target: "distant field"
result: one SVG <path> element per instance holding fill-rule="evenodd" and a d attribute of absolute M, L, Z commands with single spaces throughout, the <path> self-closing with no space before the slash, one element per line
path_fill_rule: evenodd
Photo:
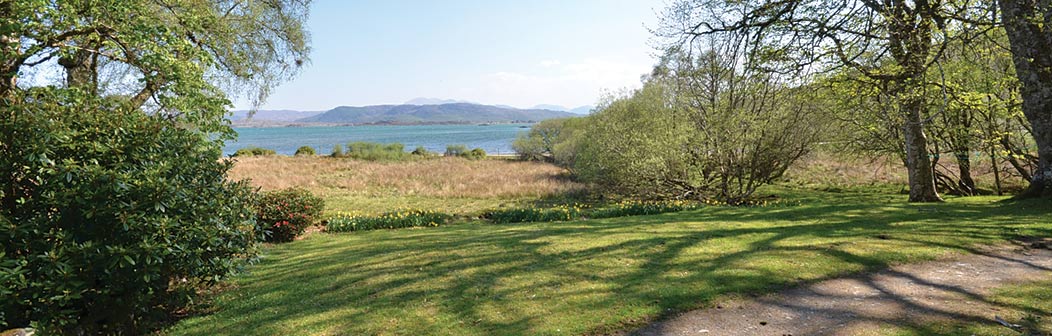
<path fill-rule="evenodd" d="M 229 177 L 234 180 L 250 179 L 253 185 L 269 190 L 293 187 L 304 187 L 324 198 L 329 212 L 342 211 L 355 211 L 365 213 L 380 213 L 404 208 L 425 209 L 457 214 L 472 214 L 497 207 L 523 204 L 580 192 L 585 187 L 568 179 L 565 170 L 545 163 L 495 159 L 472 161 L 460 158 L 447 158 L 402 162 L 374 162 L 324 157 L 301 157 L 269 156 L 239 158 Z"/>

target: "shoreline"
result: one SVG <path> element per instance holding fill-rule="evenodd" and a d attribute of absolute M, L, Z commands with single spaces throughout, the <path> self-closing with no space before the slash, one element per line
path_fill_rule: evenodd
<path fill-rule="evenodd" d="M 233 128 L 284 128 L 313 127 L 345 127 L 368 126 L 441 126 L 445 125 L 456 126 L 468 126 L 472 125 L 481 126 L 504 125 L 532 125 L 537 123 L 537 121 L 486 122 L 430 122 L 412 123 L 390 122 L 366 123 L 313 123 L 270 121 L 248 122 L 232 121 L 230 125 Z"/>

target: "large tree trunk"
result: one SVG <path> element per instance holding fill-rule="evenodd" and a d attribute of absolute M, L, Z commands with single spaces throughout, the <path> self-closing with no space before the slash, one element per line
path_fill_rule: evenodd
<path fill-rule="evenodd" d="M 964 196 L 970 196 L 979 195 L 971 172 L 970 151 L 966 149 L 956 152 L 955 154 L 959 170 L 959 177 L 958 186 Z"/>
<path fill-rule="evenodd" d="M 4 97 L 11 91 L 16 88 L 19 67 L 20 45 L 19 37 L 15 31 L 8 34 L 0 34 L 0 98 Z M 8 19 L 13 16 L 11 2 L 5 1 L 0 1 L 0 18 Z"/>
<path fill-rule="evenodd" d="M 1038 149 L 1038 166 L 1033 173 L 1030 186 L 1020 197 L 1052 197 L 1052 25 L 1052 0 L 1000 0 L 1002 16 L 1010 43 L 1017 74 L 1021 84 L 1022 109 L 1032 127 L 1032 133 Z"/>
<path fill-rule="evenodd" d="M 66 83 L 68 88 L 79 87 L 86 89 L 95 94 L 96 86 L 96 61 L 95 54 L 85 50 L 81 49 L 59 58 L 58 63 L 66 70 Z"/>
<path fill-rule="evenodd" d="M 921 102 L 911 102 L 905 106 L 907 119 L 903 129 L 909 188 L 909 202 L 938 202 L 942 201 L 936 189 L 933 169 L 927 148 L 927 138 L 924 133 L 920 110 Z"/>

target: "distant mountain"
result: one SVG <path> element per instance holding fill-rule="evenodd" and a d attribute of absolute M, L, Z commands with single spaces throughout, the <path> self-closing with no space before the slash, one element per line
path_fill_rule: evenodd
<path fill-rule="evenodd" d="M 320 114 L 325 111 L 306 111 L 284 110 L 258 110 L 252 115 L 251 120 L 256 121 L 281 121 L 285 122 L 292 121 Z M 239 110 L 237 111 L 232 111 L 232 115 L 230 116 L 230 120 L 235 121 L 242 121 L 248 119 L 249 110 Z"/>
<path fill-rule="evenodd" d="M 574 108 L 568 108 L 563 106 L 557 105 L 542 104 L 532 107 L 532 109 L 542 109 L 568 112 L 576 114 L 589 114 L 594 107 L 595 106 L 587 105 Z"/>
<path fill-rule="evenodd" d="M 342 106 L 317 115 L 296 120 L 302 123 L 359 124 L 426 124 L 455 123 L 497 123 L 520 122 L 534 122 L 547 119 L 570 117 L 576 116 L 568 112 L 539 109 L 519 109 L 467 103 L 451 103 L 435 105 L 382 105 L 358 107 Z"/>
<path fill-rule="evenodd" d="M 466 103 L 472 103 L 468 101 L 448 99 L 430 98 L 418 97 L 405 102 L 404 105 L 439 105 L 443 104 Z"/>
<path fill-rule="evenodd" d="M 568 112 L 576 114 L 590 114 L 595 108 L 595 106 L 589 105 L 584 105 L 586 106 L 582 106 L 568 110 Z"/>

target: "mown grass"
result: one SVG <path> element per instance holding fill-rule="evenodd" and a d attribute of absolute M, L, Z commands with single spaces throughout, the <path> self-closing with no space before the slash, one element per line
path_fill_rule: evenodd
<path fill-rule="evenodd" d="M 817 192 L 799 189 L 768 188 L 762 194 L 777 194 L 793 204 L 762 207 L 711 207 L 679 213 L 581 221 L 522 224 L 488 224 L 476 222 L 432 228 L 372 231 L 342 234 L 315 234 L 301 241 L 270 247 L 262 260 L 232 282 L 232 288 L 215 298 L 212 314 L 190 317 L 166 332 L 172 335 L 532 335 L 599 334 L 628 330 L 669 314 L 710 305 L 716 298 L 769 292 L 789 285 L 972 251 L 977 245 L 997 243 L 1018 235 L 1052 236 L 1052 204 L 1047 200 L 1008 202 L 996 197 L 951 198 L 945 204 L 906 204 L 905 196 L 893 194 Z"/>
<path fill-rule="evenodd" d="M 366 214 L 379 214 L 405 208 L 430 210 L 461 215 L 474 215 L 489 209 L 527 204 L 546 199 L 580 192 L 585 187 L 568 179 L 565 170 L 549 164 L 498 159 L 470 160 L 459 158 L 439 158 L 399 162 L 374 162 L 350 159 L 319 157 L 292 157 L 272 156 L 239 158 L 229 177 L 234 180 L 250 179 L 253 185 L 269 190 L 296 187 L 306 188 L 326 200 L 327 212 L 350 211 Z"/>

